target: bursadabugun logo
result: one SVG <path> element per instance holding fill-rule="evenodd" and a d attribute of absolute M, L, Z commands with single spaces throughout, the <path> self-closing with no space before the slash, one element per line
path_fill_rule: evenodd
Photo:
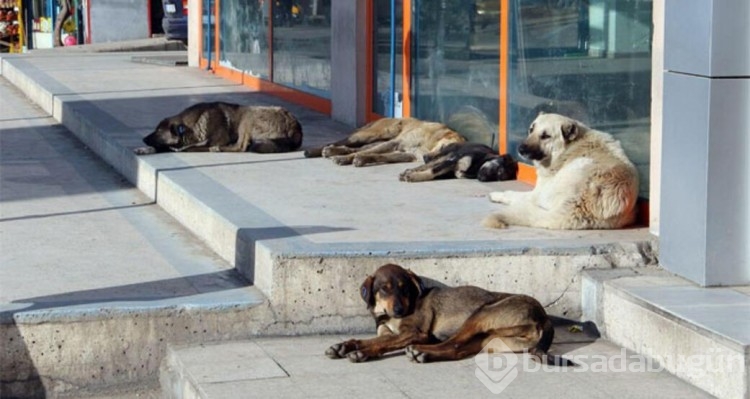
<path fill-rule="evenodd" d="M 494 338 L 486 345 L 480 353 L 476 355 L 474 359 L 477 366 L 475 370 L 475 375 L 480 382 L 489 390 L 494 394 L 499 394 L 509 386 L 518 375 L 518 355 L 510 351 L 510 348 L 499 338 Z"/>

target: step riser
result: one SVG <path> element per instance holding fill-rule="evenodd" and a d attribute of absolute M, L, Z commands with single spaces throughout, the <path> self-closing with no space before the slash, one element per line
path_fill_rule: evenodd
<path fill-rule="evenodd" d="M 546 306 L 549 313 L 574 318 L 581 316 L 580 274 L 583 269 L 608 269 L 627 266 L 634 267 L 649 265 L 648 258 L 633 259 L 633 251 L 625 250 L 606 253 L 571 255 L 538 255 L 426 258 L 382 256 L 356 257 L 330 255 L 323 257 L 299 258 L 278 258 L 262 245 L 257 245 L 256 252 L 255 286 L 264 293 L 272 305 L 277 321 L 292 331 L 318 333 L 346 331 L 345 325 L 355 329 L 372 328 L 372 321 L 368 316 L 358 290 L 364 279 L 384 263 L 398 263 L 420 275 L 449 286 L 472 285 L 495 291 L 525 293 L 533 296 Z M 329 315 L 334 315 L 343 323 L 340 327 L 332 324 Z M 315 321 L 322 317 L 322 322 Z"/>
<path fill-rule="evenodd" d="M 247 309 L 244 305 L 235 309 L 208 311 L 177 310 L 168 315 L 155 316 L 147 311 L 126 316 L 80 321 L 69 320 L 57 322 L 3 324 L 0 328 L 0 362 L 3 366 L 0 372 L 0 378 L 3 382 L 2 397 L 28 397 L 45 393 L 50 396 L 66 393 L 121 385 L 130 383 L 147 384 L 156 382 L 157 373 L 168 344 L 185 344 L 250 338 L 258 335 L 269 323 L 270 318 L 265 305 Z"/>
<path fill-rule="evenodd" d="M 725 344 L 720 340 L 708 336 L 697 327 L 678 320 L 673 320 L 655 312 L 635 302 L 626 294 L 606 284 L 584 275 L 582 294 L 584 318 L 595 321 L 606 339 L 629 350 L 656 360 L 655 364 L 662 366 L 665 370 L 721 399 L 746 399 L 750 397 L 750 356 L 739 348 Z M 693 362 L 702 362 L 702 366 L 695 366 Z"/>

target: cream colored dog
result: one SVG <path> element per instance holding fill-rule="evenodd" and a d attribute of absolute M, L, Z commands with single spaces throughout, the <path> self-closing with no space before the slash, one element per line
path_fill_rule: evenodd
<path fill-rule="evenodd" d="M 619 143 L 609 134 L 589 128 L 581 122 L 556 114 L 540 114 L 531 125 L 528 136 L 519 147 L 518 151 L 521 156 L 532 161 L 538 174 L 535 188 L 528 192 L 503 191 L 490 193 L 490 201 L 507 205 L 497 213 L 486 218 L 483 224 L 488 227 L 503 228 L 509 225 L 518 225 L 554 229 L 610 229 L 624 227 L 634 222 L 636 214 L 636 202 L 639 190 L 639 183 L 637 171 L 624 152 Z"/>

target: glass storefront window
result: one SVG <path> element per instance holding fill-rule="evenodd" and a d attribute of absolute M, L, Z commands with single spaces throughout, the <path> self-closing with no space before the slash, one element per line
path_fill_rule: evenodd
<path fill-rule="evenodd" d="M 372 112 L 379 115 L 386 116 L 392 115 L 398 117 L 402 116 L 401 105 L 402 101 L 402 69 L 403 51 L 402 47 L 403 27 L 402 21 L 403 9 L 401 0 L 395 1 L 395 32 L 391 28 L 391 8 L 392 0 L 373 0 L 372 69 L 373 78 L 372 103 Z M 392 48 L 392 39 L 395 44 Z M 390 78 L 393 71 L 393 79 Z"/>
<path fill-rule="evenodd" d="M 560 113 L 582 121 L 591 127 L 611 133 L 621 142 L 628 155 L 641 172 L 641 197 L 648 198 L 650 120 L 652 0 L 511 0 L 511 27 L 508 106 L 508 152 L 515 154 L 518 144 L 526 136 L 529 125 L 540 111 Z"/>
<path fill-rule="evenodd" d="M 270 0 L 224 0 L 220 3 L 220 48 L 220 65 L 229 68 L 241 71 L 248 75 L 267 79 L 269 75 L 268 58 L 268 12 L 270 5 Z"/>
<path fill-rule="evenodd" d="M 331 82 L 331 0 L 273 0 L 273 82 L 280 84 L 324 98 L 330 98 Z"/>
<path fill-rule="evenodd" d="M 444 122 L 474 142 L 480 142 L 498 149 L 500 35 L 499 0 L 412 0 L 413 9 L 412 70 L 411 110 L 414 117 Z"/>
<path fill-rule="evenodd" d="M 213 60 L 216 49 L 214 49 L 214 33 L 216 21 L 215 22 L 214 5 L 214 0 L 203 0 L 202 5 L 202 48 L 203 58 L 207 60 Z"/>

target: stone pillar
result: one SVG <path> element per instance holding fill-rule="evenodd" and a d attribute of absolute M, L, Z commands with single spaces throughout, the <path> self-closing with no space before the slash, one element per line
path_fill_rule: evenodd
<path fill-rule="evenodd" d="M 750 23 L 750 3 L 746 0 L 665 0 L 665 55 L 663 96 L 660 237 L 660 262 L 664 268 L 705 286 L 750 284 Z"/>
<path fill-rule="evenodd" d="M 332 39 L 331 48 L 331 90 L 332 118 L 353 126 L 359 125 L 365 122 L 366 79 L 365 70 L 367 41 L 366 22 L 366 0 L 331 0 L 331 35 Z"/>

